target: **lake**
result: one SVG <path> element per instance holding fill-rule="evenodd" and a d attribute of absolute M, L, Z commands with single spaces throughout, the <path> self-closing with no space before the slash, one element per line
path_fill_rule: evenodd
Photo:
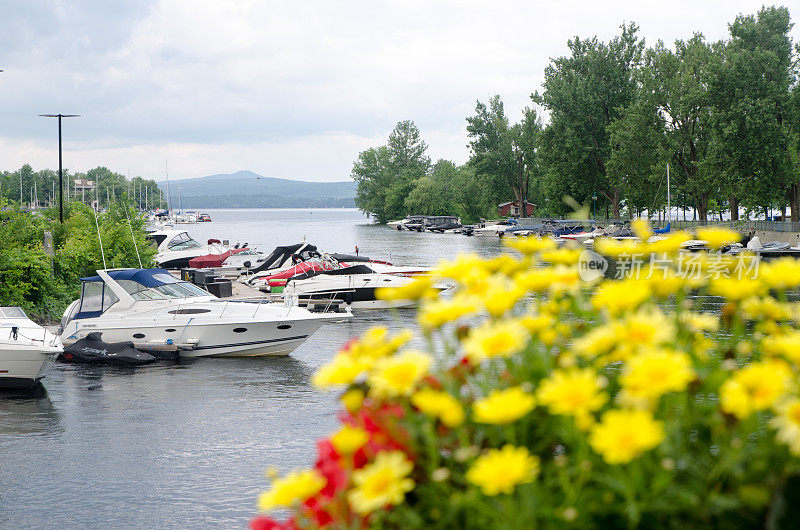
<path fill-rule="evenodd" d="M 377 324 L 396 329 L 413 325 L 413 309 L 359 311 L 350 323 L 325 325 L 287 358 L 200 359 L 149 365 L 137 369 L 56 364 L 37 392 L 25 394 L 0 393 L 0 528 L 107 528 L 244 527 L 256 513 L 256 496 L 268 486 L 263 470 L 272 465 L 284 471 L 313 463 L 316 440 L 337 429 L 335 395 L 318 391 L 309 382 L 315 370 L 330 359 L 344 342 Z M 325 252 L 353 253 L 357 245 L 361 255 L 390 260 L 399 265 L 431 265 L 464 251 L 495 256 L 501 247 L 498 239 L 397 231 L 373 224 L 355 209 L 254 209 L 250 210 L 207 210 L 214 222 L 181 226 L 200 242 L 213 237 L 247 244 L 264 252 L 305 239 Z"/>

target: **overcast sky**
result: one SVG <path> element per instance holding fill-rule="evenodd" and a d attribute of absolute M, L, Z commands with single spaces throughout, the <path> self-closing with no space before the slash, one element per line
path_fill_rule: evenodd
<path fill-rule="evenodd" d="M 476 100 L 500 94 L 512 121 L 517 121 L 532 92 L 539 89 L 550 58 L 567 54 L 566 40 L 574 36 L 612 38 L 623 21 L 635 21 L 647 43 L 687 38 L 699 30 L 711 41 L 727 38 L 727 25 L 740 13 L 756 13 L 762 2 L 738 0 L 544 1 L 303 1 L 77 1 L 0 0 L 0 105 L 0 170 L 13 170 L 28 162 L 36 169 L 57 168 L 57 130 L 55 120 L 37 117 L 45 113 L 82 114 L 64 122 L 64 166 L 78 172 L 102 165 L 117 171 L 161 180 L 168 159 L 170 178 L 185 178 L 248 169 L 267 176 L 306 180 L 347 180 L 358 151 L 383 144 L 394 125 L 402 119 L 415 120 L 428 144 L 430 156 L 462 163 L 468 158 L 465 118 L 473 112 Z M 787 2 L 796 25 L 800 19 L 800 8 Z M 796 43 L 800 40 L 797 24 L 791 33 Z"/>

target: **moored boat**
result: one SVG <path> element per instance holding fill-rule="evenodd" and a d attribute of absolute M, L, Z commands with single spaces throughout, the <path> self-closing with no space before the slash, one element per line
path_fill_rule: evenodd
<path fill-rule="evenodd" d="M 47 374 L 55 359 L 62 352 L 62 346 L 58 337 L 30 320 L 21 308 L 12 306 L 2 306 L 0 310 L 0 387 L 23 388 L 32 387 Z"/>
<path fill-rule="evenodd" d="M 163 269 L 118 269 L 114 270 L 98 270 L 98 276 L 82 278 L 81 297 L 69 306 L 63 317 L 61 336 L 65 344 L 70 344 L 94 332 L 99 332 L 103 341 L 110 342 L 132 341 L 138 350 L 177 350 L 182 357 L 288 355 L 326 322 L 350 318 L 349 314 L 323 314 L 313 313 L 304 308 L 277 303 L 222 300 L 215 297 L 199 287 L 177 279 Z"/>

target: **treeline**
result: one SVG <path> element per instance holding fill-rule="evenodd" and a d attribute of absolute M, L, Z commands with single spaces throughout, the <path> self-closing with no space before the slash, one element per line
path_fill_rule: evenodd
<path fill-rule="evenodd" d="M 144 267 L 152 266 L 156 249 L 146 241 L 144 227 L 147 220 L 133 209 L 130 203 L 114 202 L 95 218 L 95 213 L 89 206 L 76 202 L 66 205 L 64 224 L 58 223 L 58 207 L 32 212 L 22 210 L 18 202 L 11 203 L 0 197 L 0 239 L 3 243 L 3 250 L 0 254 L 0 305 L 22 306 L 36 320 L 55 321 L 59 319 L 67 305 L 78 296 L 79 278 L 95 275 L 97 269 L 120 267 L 139 267 L 140 258 Z M 105 258 L 105 268 L 98 235 L 98 225 Z M 46 239 L 51 243 L 45 246 Z"/>
<path fill-rule="evenodd" d="M 621 33 L 609 42 L 576 37 L 568 42 L 570 54 L 553 60 L 544 73 L 545 81 L 517 123 L 510 123 L 499 96 L 477 103 L 474 115 L 466 119 L 471 159 L 462 167 L 441 159 L 433 165 L 426 154 L 427 147 L 413 121 L 400 122 L 392 132 L 387 145 L 361 152 L 350 175 L 357 183 L 356 205 L 382 222 L 412 213 L 460 215 L 467 220 L 496 215 L 498 203 L 526 198 L 537 205 L 537 215 L 564 215 L 577 204 L 614 218 L 662 211 L 667 203 L 667 171 L 669 165 L 672 204 L 700 220 L 727 212 L 736 220 L 742 208 L 748 216 L 789 207 L 793 221 L 800 221 L 800 46 L 795 46 L 789 35 L 792 24 L 786 7 L 764 7 L 755 15 L 739 15 L 729 26 L 729 39 L 710 43 L 699 32 L 670 46 L 660 41 L 647 48 L 634 23 L 621 26 Z"/>
<path fill-rule="evenodd" d="M 162 193 L 155 181 L 137 176 L 129 180 L 124 175 L 112 171 L 104 167 L 97 167 L 84 173 L 80 172 L 73 173 L 63 170 L 63 195 L 65 203 L 74 202 L 106 208 L 117 201 L 127 200 L 137 205 L 139 209 L 166 207 L 166 201 L 162 197 Z M 0 174 L 0 197 L 19 203 L 25 207 L 37 209 L 58 205 L 58 172 L 50 169 L 35 171 L 29 164 L 25 164 L 18 170 L 12 172 L 4 171 Z M 95 190 L 85 190 L 75 183 L 76 179 L 92 181 L 97 185 Z"/>

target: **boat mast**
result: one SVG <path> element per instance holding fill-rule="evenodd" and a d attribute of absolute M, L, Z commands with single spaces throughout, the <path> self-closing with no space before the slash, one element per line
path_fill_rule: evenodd
<path fill-rule="evenodd" d="M 669 162 L 667 165 L 667 196 L 668 208 L 667 212 L 668 218 L 668 224 L 671 219 L 671 214 L 670 193 L 670 183 Z"/>
<path fill-rule="evenodd" d="M 168 174 L 168 161 L 165 161 L 165 169 L 167 188 L 167 203 L 168 209 L 167 207 L 168 212 L 171 211 L 171 203 L 170 190 Z"/>

